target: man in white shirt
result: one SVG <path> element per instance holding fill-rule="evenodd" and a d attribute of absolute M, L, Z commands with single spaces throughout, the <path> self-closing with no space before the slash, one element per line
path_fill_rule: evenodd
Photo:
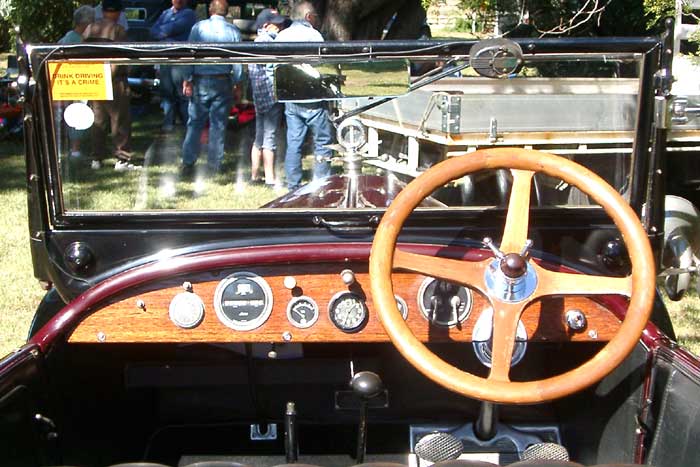
<path fill-rule="evenodd" d="M 333 143 L 333 128 L 329 119 L 327 104 L 321 101 L 305 102 L 285 102 L 285 115 L 287 123 L 287 148 L 285 156 L 285 162 L 286 184 L 291 192 L 301 185 L 303 173 L 302 168 L 302 147 L 307 131 L 311 130 L 313 138 L 314 156 L 313 179 L 328 177 L 331 173 L 330 160 L 333 151 L 327 146 Z M 323 36 L 314 28 L 320 26 L 320 17 L 311 3 L 307 1 L 303 1 L 294 5 L 290 15 L 293 22 L 289 27 L 279 32 L 275 40 L 277 42 L 323 42 Z"/>

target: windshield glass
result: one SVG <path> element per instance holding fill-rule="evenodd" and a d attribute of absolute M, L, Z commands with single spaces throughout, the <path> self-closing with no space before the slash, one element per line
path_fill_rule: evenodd
<path fill-rule="evenodd" d="M 386 207 L 404 185 L 430 167 L 449 157 L 468 157 L 470 152 L 489 147 L 526 147 L 564 156 L 592 169 L 624 195 L 628 195 L 640 68 L 637 55 L 584 55 L 527 56 L 522 68 L 502 78 L 481 77 L 467 62 L 387 60 L 378 63 L 312 62 L 305 64 L 217 64 L 178 65 L 162 60 L 147 64 L 129 60 L 89 62 L 49 60 L 58 194 L 65 214 L 84 212 L 219 211 L 290 209 L 361 209 Z M 420 209 L 455 207 L 469 209 L 506 205 L 512 179 L 508 171 L 496 170 L 462 176 L 427 198 Z M 534 178 L 532 203 L 534 207 L 589 206 L 588 197 L 565 183 L 540 174 Z M 269 79 L 272 95 L 259 94 L 260 79 Z M 189 91 L 181 83 L 191 83 Z"/>

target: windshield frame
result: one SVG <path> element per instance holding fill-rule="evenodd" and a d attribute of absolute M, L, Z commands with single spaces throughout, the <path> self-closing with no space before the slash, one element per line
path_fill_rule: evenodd
<path fill-rule="evenodd" d="M 119 60 L 149 63 L 159 60 L 180 58 L 181 63 L 199 63 L 222 59 L 243 63 L 253 63 L 263 60 L 271 62 L 321 63 L 327 60 L 349 61 L 391 58 L 455 59 L 468 60 L 469 51 L 476 41 L 363 41 L 359 42 L 292 43 L 272 43 L 264 47 L 251 43 L 217 44 L 186 43 L 166 46 L 157 43 L 87 44 L 61 46 L 52 44 L 27 47 L 34 79 L 28 94 L 29 112 L 37 117 L 32 122 L 41 137 L 37 146 L 31 142 L 31 130 L 27 137 L 28 168 L 32 169 L 30 181 L 34 175 L 37 200 L 43 213 L 40 217 L 53 229 L 116 227 L 125 225 L 164 228 L 175 223 L 179 226 L 226 225 L 249 225 L 252 220 L 257 224 L 319 225 L 318 218 L 349 219 L 371 227 L 374 218 L 385 209 L 355 209 L 351 211 L 319 209 L 253 211 L 231 210 L 199 211 L 68 212 L 64 209 L 56 152 L 51 134 L 52 123 L 47 64 L 49 60 Z M 642 65 L 631 170 L 631 205 L 639 214 L 648 192 L 653 103 L 655 91 L 652 78 L 660 67 L 659 58 L 662 43 L 658 37 L 629 37 L 625 38 L 589 38 L 515 39 L 527 57 L 552 57 L 559 54 L 640 54 Z M 454 212 L 455 207 L 414 213 L 414 218 L 422 220 L 445 218 L 446 211 Z M 469 217 L 471 212 L 483 215 L 485 208 L 459 208 L 462 218 Z M 597 208 L 552 207 L 548 209 L 598 212 Z M 492 207 L 485 210 L 502 212 L 503 208 Z"/>

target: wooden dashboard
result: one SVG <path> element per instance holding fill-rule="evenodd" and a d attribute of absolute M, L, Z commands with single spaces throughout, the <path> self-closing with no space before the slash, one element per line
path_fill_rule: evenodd
<path fill-rule="evenodd" d="M 183 275 L 136 289 L 99 304 L 73 331 L 69 338 L 71 343 L 183 343 L 206 342 L 304 342 L 385 342 L 389 339 L 373 308 L 367 264 L 363 263 L 284 265 L 228 269 L 212 272 Z M 532 303 L 521 316 L 529 341 L 608 341 L 620 327 L 620 320 L 601 304 L 586 297 L 552 297 Z M 218 286 L 230 275 L 239 272 L 249 272 L 261 277 L 271 290 L 271 311 L 262 324 L 252 330 L 236 330 L 224 324 L 215 311 L 215 296 Z M 475 322 L 489 306 L 488 301 L 476 291 L 472 291 L 471 311 L 461 324 L 448 327 L 432 324 L 419 308 L 419 293 L 426 276 L 410 273 L 393 273 L 394 293 L 404 299 L 408 309 L 406 321 L 416 336 L 423 342 L 471 341 Z M 329 304 L 334 296 L 343 291 L 351 291 L 366 303 L 367 318 L 360 330 L 350 333 L 342 331 L 330 318 Z M 192 285 L 191 292 L 201 298 L 204 310 L 201 322 L 188 329 L 176 325 L 170 317 L 169 308 L 174 297 L 184 292 L 183 285 L 186 281 Z M 293 326 L 288 317 L 287 308 L 290 300 L 301 295 L 312 298 L 318 306 L 318 319 L 306 329 Z M 585 315 L 587 323 L 584 329 L 574 332 L 566 324 L 565 315 L 568 310 L 578 310 Z M 354 283 L 347 285 L 341 278 L 341 272 L 347 268 L 354 273 Z"/>

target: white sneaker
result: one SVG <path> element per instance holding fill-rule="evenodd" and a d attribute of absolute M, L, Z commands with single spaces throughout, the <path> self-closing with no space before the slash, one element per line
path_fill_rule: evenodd
<path fill-rule="evenodd" d="M 96 170 L 100 169 L 102 166 L 101 162 L 98 160 L 92 160 L 91 165 L 91 169 Z"/>
<path fill-rule="evenodd" d="M 114 167 L 115 171 L 127 171 L 140 170 L 142 166 L 135 166 L 135 165 L 128 162 L 120 160 L 116 162 Z"/>

